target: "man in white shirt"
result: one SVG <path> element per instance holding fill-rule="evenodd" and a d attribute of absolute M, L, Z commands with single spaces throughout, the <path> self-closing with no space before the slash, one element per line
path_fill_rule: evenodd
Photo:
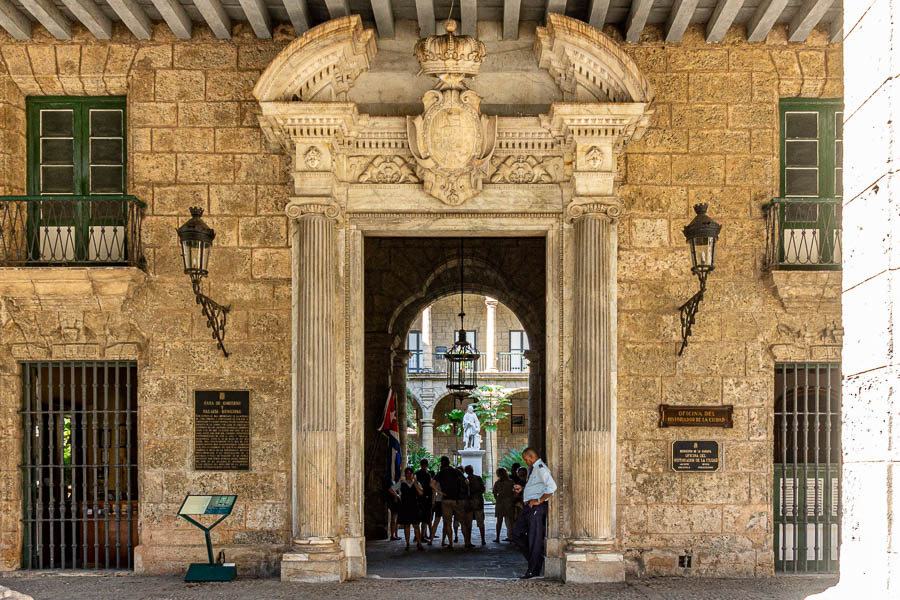
<path fill-rule="evenodd" d="M 529 475 L 524 487 L 520 485 L 513 486 L 516 493 L 523 491 L 524 508 L 515 523 L 510 537 L 528 561 L 528 569 L 521 579 L 529 579 L 541 574 L 544 561 L 544 535 L 547 503 L 557 488 L 549 469 L 539 457 L 535 449 L 528 446 L 523 453 L 523 460 L 529 468 Z"/>

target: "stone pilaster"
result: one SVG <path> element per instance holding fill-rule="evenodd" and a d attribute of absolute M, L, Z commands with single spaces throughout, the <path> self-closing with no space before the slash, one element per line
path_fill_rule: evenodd
<path fill-rule="evenodd" d="M 570 214 L 574 217 L 575 249 L 574 320 L 574 361 L 572 406 L 571 535 L 565 555 L 564 579 L 569 582 L 624 581 L 624 562 L 620 553 L 615 552 L 615 442 L 617 341 L 616 324 L 616 268 L 617 234 L 615 221 L 620 209 L 613 199 L 596 199 L 599 201 L 579 204 Z"/>
<path fill-rule="evenodd" d="M 537 449 L 541 456 L 545 455 L 544 382 L 544 363 L 542 350 L 530 349 L 524 352 L 525 359 L 528 361 L 529 375 L 528 434 L 528 445 Z"/>
<path fill-rule="evenodd" d="M 408 361 L 412 353 L 405 349 L 397 349 L 392 353 L 391 386 L 396 401 L 399 429 L 399 433 L 403 462 L 402 466 L 406 467 L 407 429 L 407 375 Z"/>
<path fill-rule="evenodd" d="M 295 494 L 293 551 L 284 555 L 282 563 L 282 580 L 315 582 L 344 580 L 345 576 L 338 532 L 337 447 L 338 437 L 336 412 L 334 406 L 336 394 L 335 331 L 335 222 L 340 212 L 335 205 L 305 200 L 290 203 L 286 210 L 293 223 L 292 239 L 294 268 L 293 295 L 294 329 L 294 448 Z"/>

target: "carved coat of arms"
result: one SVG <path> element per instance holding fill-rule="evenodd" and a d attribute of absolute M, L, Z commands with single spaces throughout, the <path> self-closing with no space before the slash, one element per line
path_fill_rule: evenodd
<path fill-rule="evenodd" d="M 476 74 L 485 54 L 484 44 L 471 36 L 453 36 L 457 24 L 451 20 L 446 24 L 447 34 L 440 36 L 431 36 L 418 42 L 415 52 L 424 73 L 437 77 L 439 81 L 435 89 L 425 93 L 423 97 L 424 113 L 418 117 L 407 117 L 407 131 L 410 150 L 419 168 L 425 191 L 449 205 L 458 205 L 481 192 L 483 179 L 487 174 L 496 141 L 497 119 L 480 113 L 481 97 L 466 87 L 464 80 L 465 76 Z"/>

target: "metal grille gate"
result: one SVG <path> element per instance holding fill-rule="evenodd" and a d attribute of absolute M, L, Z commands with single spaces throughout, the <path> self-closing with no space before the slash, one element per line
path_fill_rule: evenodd
<path fill-rule="evenodd" d="M 841 408 L 841 384 L 840 365 L 833 363 L 786 363 L 775 366 L 774 479 L 774 526 L 775 569 L 784 572 L 837 572 L 840 540 L 840 483 L 841 461 L 840 438 Z"/>
<path fill-rule="evenodd" d="M 23 455 L 24 515 L 23 567 L 27 569 L 130 569 L 133 565 L 133 549 L 137 541 L 137 364 L 131 361 L 97 362 L 22 362 L 23 386 Z"/>

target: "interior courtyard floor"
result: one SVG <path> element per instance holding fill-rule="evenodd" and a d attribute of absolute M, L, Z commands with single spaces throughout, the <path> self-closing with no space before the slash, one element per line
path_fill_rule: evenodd
<path fill-rule="evenodd" d="M 481 546 L 480 532 L 473 522 L 472 542 L 477 547 L 465 550 L 461 531 L 452 551 L 440 544 L 443 522 L 438 528 L 433 546 L 424 545 L 425 551 L 417 551 L 410 532 L 410 550 L 406 552 L 403 530 L 399 532 L 401 540 L 367 541 L 366 550 L 368 576 L 379 578 L 464 577 L 471 578 L 516 578 L 525 571 L 526 560 L 511 542 L 502 540 L 508 536 L 504 525 L 500 543 L 494 543 L 496 521 L 492 505 L 485 505 L 485 546 Z"/>

